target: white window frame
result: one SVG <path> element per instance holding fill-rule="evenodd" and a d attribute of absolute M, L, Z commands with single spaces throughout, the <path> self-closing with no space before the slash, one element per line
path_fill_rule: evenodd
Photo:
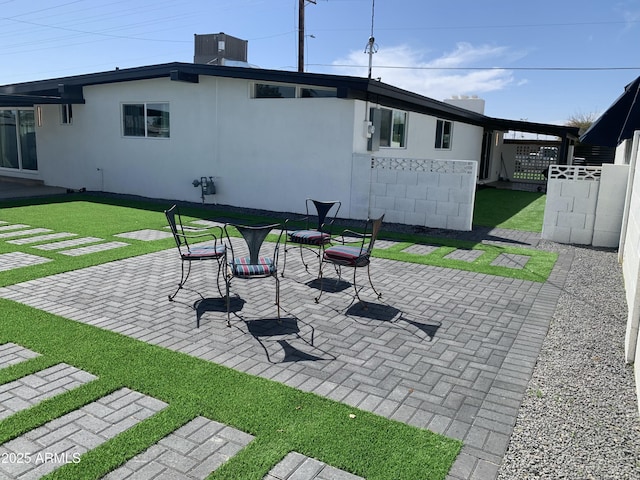
<path fill-rule="evenodd" d="M 436 119 L 435 139 L 435 143 L 434 148 L 440 150 L 451 150 L 452 146 L 453 128 L 454 122 L 448 120 L 440 119 Z M 449 127 L 449 132 L 447 135 L 445 132 L 445 128 L 448 123 Z M 443 125 L 440 128 L 439 125 Z"/>
<path fill-rule="evenodd" d="M 380 111 L 390 112 L 391 120 L 387 131 L 383 133 L 382 126 L 382 118 L 381 116 L 380 137 L 380 148 L 399 148 L 406 149 L 407 141 L 408 112 L 401 110 L 380 107 Z M 400 141 L 394 141 L 394 133 L 396 129 L 395 127 L 398 123 L 403 125 L 402 137 Z M 398 115 L 403 115 L 403 123 L 396 122 Z M 388 140 L 389 145 L 383 145 L 383 134 L 385 134 L 385 140 Z"/>

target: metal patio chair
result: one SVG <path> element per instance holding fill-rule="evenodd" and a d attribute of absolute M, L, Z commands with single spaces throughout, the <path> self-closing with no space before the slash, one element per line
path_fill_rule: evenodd
<path fill-rule="evenodd" d="M 342 267 L 346 267 L 353 268 L 353 286 L 355 291 L 355 295 L 358 301 L 362 302 L 359 295 L 359 290 L 356 283 L 356 273 L 358 268 L 366 267 L 369 282 L 378 299 L 382 297 L 382 293 L 379 293 L 375 288 L 372 281 L 370 273 L 370 268 L 371 254 L 384 218 L 384 213 L 380 218 L 374 219 L 368 219 L 365 226 L 364 234 L 346 229 L 342 234 L 342 244 L 333 246 L 325 249 L 321 260 L 320 273 L 319 277 L 320 281 L 320 293 L 315 299 L 316 303 L 319 302 L 323 292 L 323 268 L 325 264 L 333 264 L 338 274 L 338 283 L 341 279 L 341 271 Z M 346 236 L 359 238 L 358 245 L 345 245 Z"/>
<path fill-rule="evenodd" d="M 227 310 L 227 326 L 230 326 L 230 288 L 233 278 L 252 279 L 274 277 L 276 284 L 275 303 L 277 307 L 277 317 L 280 322 L 279 279 L 277 273 L 278 255 L 283 229 L 281 224 L 274 224 L 263 226 L 250 226 L 234 224 L 225 224 L 224 231 L 227 243 L 227 248 L 230 254 L 227 258 L 227 270 L 225 274 Z M 248 249 L 248 256 L 236 256 L 229 232 L 229 227 L 234 227 L 241 235 Z M 278 228 L 280 232 L 271 256 L 260 255 L 263 243 L 269 233 Z"/>
<path fill-rule="evenodd" d="M 333 224 L 337 216 L 341 206 L 341 201 L 322 201 L 306 198 L 306 216 L 299 220 L 306 220 L 306 225 L 304 229 L 288 231 L 285 237 L 284 252 L 284 259 L 282 271 L 282 276 L 284 276 L 286 266 L 287 252 L 287 243 L 297 244 L 299 247 L 301 259 L 306 270 L 308 271 L 308 266 L 305 262 L 303 254 L 304 249 L 308 250 L 314 253 L 318 259 L 320 268 L 322 256 L 326 245 L 330 244 Z M 315 215 L 313 215 L 312 208 L 312 204 L 315 209 Z M 316 225 L 313 224 L 317 221 Z M 285 224 L 285 228 L 288 221 Z"/>
<path fill-rule="evenodd" d="M 225 247 L 222 241 L 222 227 L 213 227 L 220 229 L 220 236 L 210 233 L 186 234 L 184 228 L 180 214 L 177 206 L 173 205 L 172 207 L 164 211 L 166 217 L 178 249 L 181 261 L 181 278 L 176 291 L 172 294 L 168 295 L 169 301 L 173 301 L 178 292 L 183 289 L 191 271 L 192 262 L 208 261 L 213 260 L 217 262 L 218 271 L 217 274 L 217 287 L 221 297 L 223 296 L 219 283 L 221 267 L 225 264 L 225 258 L 226 252 Z M 213 245 L 209 245 L 189 244 L 190 240 L 201 239 L 208 238 L 214 242 Z M 199 296 L 204 298 L 200 293 Z"/>

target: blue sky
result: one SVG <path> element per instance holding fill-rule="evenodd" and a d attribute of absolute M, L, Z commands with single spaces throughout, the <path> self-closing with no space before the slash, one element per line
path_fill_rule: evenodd
<path fill-rule="evenodd" d="M 454 1 L 404 0 L 318 0 L 305 6 L 305 70 L 311 72 L 366 76 L 368 59 L 364 52 L 372 27 L 378 52 L 373 55 L 373 78 L 440 100 L 456 95 L 477 95 L 485 100 L 487 116 L 563 125 L 571 116 L 601 113 L 621 94 L 625 85 L 640 75 L 640 0 L 539 0 L 532 3 L 518 0 Z M 193 61 L 193 35 L 222 32 L 248 40 L 248 62 L 263 68 L 297 70 L 297 0 L 0 0 L 0 84 L 12 83 L 176 61 Z"/>

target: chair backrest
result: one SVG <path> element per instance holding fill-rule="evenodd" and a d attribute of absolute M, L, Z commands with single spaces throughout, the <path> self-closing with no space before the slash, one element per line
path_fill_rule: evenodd
<path fill-rule="evenodd" d="M 363 248 L 368 234 L 369 243 L 367 249 L 367 254 L 371 254 L 376 240 L 382 225 L 383 220 L 385 215 L 383 214 L 382 216 L 376 219 L 371 219 L 367 220 L 367 224 L 365 228 L 365 236 L 363 240 Z M 370 228 L 370 233 L 367 232 L 368 228 Z"/>
<path fill-rule="evenodd" d="M 277 260 L 277 253 L 278 247 L 282 233 L 282 224 L 274 224 L 263 226 L 252 226 L 233 224 L 227 224 L 224 228 L 228 243 L 231 250 L 232 256 L 235 256 L 233 252 L 233 248 L 227 228 L 227 226 L 234 226 L 242 236 L 249 250 L 250 263 L 254 265 L 258 263 L 261 248 L 264 241 L 270 232 L 275 229 L 280 229 L 280 235 L 276 243 L 274 258 L 275 263 Z"/>
<path fill-rule="evenodd" d="M 308 198 L 306 201 L 307 216 L 309 216 L 309 206 L 311 202 L 316 210 L 318 223 L 317 228 L 318 231 L 322 231 L 330 233 L 330 229 L 340 209 L 341 205 L 341 201 L 321 201 Z M 330 222 L 326 223 L 327 217 L 329 213 L 335 206 L 335 208 L 331 214 Z"/>
<path fill-rule="evenodd" d="M 167 210 L 163 211 L 166 217 L 175 241 L 179 249 L 183 246 L 188 246 L 185 238 L 180 215 L 178 209 L 177 205 L 174 205 Z M 176 222 L 176 215 L 178 219 L 178 222 Z"/>

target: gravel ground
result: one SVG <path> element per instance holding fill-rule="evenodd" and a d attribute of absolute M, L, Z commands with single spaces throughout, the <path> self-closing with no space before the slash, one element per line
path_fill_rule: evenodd
<path fill-rule="evenodd" d="M 498 476 L 498 480 L 553 479 L 640 479 L 640 424 L 632 367 L 624 363 L 624 344 L 627 310 L 621 270 L 617 260 L 617 252 L 561 245 L 542 241 L 538 247 L 574 256 L 572 265 L 520 410 L 513 434 Z"/>

